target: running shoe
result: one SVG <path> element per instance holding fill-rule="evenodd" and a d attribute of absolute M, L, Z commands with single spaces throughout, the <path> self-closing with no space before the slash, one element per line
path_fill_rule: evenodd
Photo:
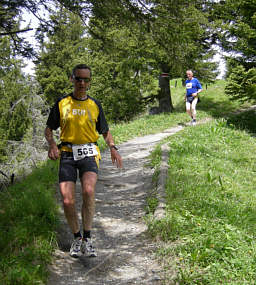
<path fill-rule="evenodd" d="M 192 126 L 195 126 L 196 124 L 196 120 L 192 120 Z"/>
<path fill-rule="evenodd" d="M 82 250 L 81 248 L 82 253 L 86 255 L 87 256 L 92 257 L 96 257 L 97 255 L 96 251 L 91 238 L 86 238 L 85 240 L 84 238 L 82 245 Z"/>
<path fill-rule="evenodd" d="M 73 241 L 70 249 L 70 253 L 71 257 L 77 258 L 81 256 L 82 254 L 81 248 L 82 246 L 82 238 L 80 237 L 77 238 L 73 240 L 75 241 Z"/>

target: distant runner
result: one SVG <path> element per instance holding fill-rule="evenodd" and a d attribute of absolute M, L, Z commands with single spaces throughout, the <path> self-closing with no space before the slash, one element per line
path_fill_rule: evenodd
<path fill-rule="evenodd" d="M 186 107 L 186 111 L 188 114 L 192 119 L 191 123 L 192 125 L 196 125 L 196 105 L 198 102 L 198 93 L 199 93 L 203 90 L 199 80 L 193 77 L 193 73 L 191 70 L 187 70 L 186 73 L 188 79 L 185 81 L 186 85 L 186 93 L 185 97 Z"/>
<path fill-rule="evenodd" d="M 101 157 L 97 141 L 101 133 L 110 149 L 112 163 L 117 165 L 118 168 L 122 168 L 122 159 L 115 145 L 102 109 L 100 102 L 87 95 L 86 93 L 90 85 L 91 77 L 91 71 L 90 67 L 84 64 L 79 64 L 73 68 L 72 75 L 70 79 L 74 87 L 73 93 L 58 99 L 50 112 L 45 130 L 45 137 L 49 145 L 48 155 L 50 159 L 55 160 L 60 157 L 59 174 L 59 186 L 63 201 L 63 206 L 66 218 L 69 225 L 74 236 L 74 240 L 70 249 L 70 256 L 78 258 L 85 252 L 88 256 L 97 256 L 91 237 L 91 231 L 95 207 L 95 189 L 99 165 L 99 161 Z M 77 170 L 81 181 L 83 204 L 81 209 L 82 217 L 83 233 L 81 233 L 75 203 L 75 185 L 77 178 Z M 61 144 L 58 148 L 53 138 L 53 130 L 57 130 L 60 126 L 61 131 L 60 136 Z"/>

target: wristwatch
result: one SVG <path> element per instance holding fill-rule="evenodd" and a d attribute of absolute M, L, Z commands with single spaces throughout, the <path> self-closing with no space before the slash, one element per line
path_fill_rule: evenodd
<path fill-rule="evenodd" d="M 113 148 L 116 150 L 118 150 L 118 149 L 115 145 L 111 145 L 110 148 L 110 149 Z"/>

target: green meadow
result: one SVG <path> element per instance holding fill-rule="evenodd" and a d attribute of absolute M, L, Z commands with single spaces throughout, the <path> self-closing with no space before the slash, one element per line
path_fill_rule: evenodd
<path fill-rule="evenodd" d="M 205 124 L 186 128 L 181 132 L 165 140 L 170 147 L 168 180 L 166 184 L 166 207 L 164 219 L 154 220 L 152 216 L 157 203 L 156 198 L 149 199 L 150 213 L 147 220 L 150 234 L 156 238 L 156 242 L 161 241 L 157 255 L 165 270 L 165 284 L 255 284 L 256 264 L 256 245 L 255 238 L 256 204 L 255 173 L 256 169 L 255 136 L 256 132 L 255 123 L 255 111 L 251 110 L 238 113 L 233 111 L 238 105 L 228 101 L 219 91 L 220 83 L 215 95 L 211 93 L 211 99 L 205 96 L 200 107 L 203 112 L 207 112 L 213 120 Z M 150 157 L 157 174 L 162 155 L 159 146 Z M 216 86 L 211 86 L 208 91 L 214 91 Z"/>

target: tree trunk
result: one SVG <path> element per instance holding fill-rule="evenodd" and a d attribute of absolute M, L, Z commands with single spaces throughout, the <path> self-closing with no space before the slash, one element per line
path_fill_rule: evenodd
<path fill-rule="evenodd" d="M 170 88 L 170 77 L 168 71 L 166 67 L 163 67 L 162 70 L 163 71 L 161 75 L 159 77 L 159 85 L 160 89 L 158 94 L 159 108 L 159 113 L 166 112 L 172 112 L 174 109 L 172 102 Z"/>

